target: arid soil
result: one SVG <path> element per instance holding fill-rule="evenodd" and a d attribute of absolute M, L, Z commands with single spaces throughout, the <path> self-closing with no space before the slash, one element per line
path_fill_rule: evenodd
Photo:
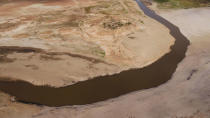
<path fill-rule="evenodd" d="M 23 118 L 92 118 L 209 118 L 210 116 L 210 55 L 210 38 L 210 30 L 208 30 L 210 23 L 208 20 L 210 16 L 209 11 L 210 13 L 210 8 L 200 8 L 196 9 L 179 10 L 171 11 L 163 11 L 159 10 L 158 13 L 162 16 L 178 26 L 181 30 L 188 38 L 192 42 L 187 52 L 186 57 L 179 65 L 171 80 L 164 84 L 156 88 L 140 91 L 136 92 L 113 99 L 106 101 L 93 104 L 89 105 L 77 106 L 53 107 L 40 106 L 13 102 L 13 98 L 3 93 L 0 93 L 0 115 L 4 118 L 17 118 L 17 116 Z M 200 21 L 196 24 L 195 21 Z"/>
<path fill-rule="evenodd" d="M 202 8 L 200 9 L 194 9 L 165 12 L 160 13 L 160 14 L 180 27 L 181 31 L 188 27 L 184 27 L 186 23 L 192 22 L 192 26 L 184 30 L 193 30 L 194 33 L 185 34 L 191 40 L 191 45 L 188 50 L 186 58 L 180 63 L 178 68 L 173 77 L 169 82 L 156 88 L 151 89 L 132 93 L 118 98 L 90 105 L 82 106 L 69 106 L 56 108 L 50 107 L 52 108 L 33 105 L 28 105 L 20 103 L 11 102 L 11 98 L 7 95 L 1 93 L 0 101 L 0 116 L 3 116 L 5 118 L 15 118 L 17 115 L 22 118 L 47 118 L 51 117 L 62 118 L 68 117 L 81 118 L 106 118 L 110 117 L 121 118 L 137 118 L 141 117 L 148 118 L 210 118 L 210 85 L 210 73 L 209 75 L 210 67 L 210 55 L 209 53 L 210 49 L 208 45 L 210 44 L 209 37 L 209 32 L 205 30 L 207 33 L 200 33 L 199 31 L 206 28 L 202 27 L 196 32 L 200 25 L 201 25 L 209 25 L 209 22 L 200 22 L 200 24 L 195 24 L 192 18 L 195 11 L 201 16 L 194 19 L 202 20 L 209 16 L 209 8 Z M 179 14 L 174 21 L 172 16 L 175 14 Z M 183 15 L 183 13 L 188 13 L 188 15 Z"/>
<path fill-rule="evenodd" d="M 169 34 L 169 30 L 157 22 L 145 16 L 134 1 L 130 0 L 73 0 L 51 1 L 48 0 L 44 1 L 35 0 L 31 1 L 23 0 L 13 0 L 11 1 L 0 1 L 0 71 L 0 79 L 9 78 L 13 80 L 24 80 L 37 85 L 48 85 L 57 87 L 70 85 L 79 81 L 83 81 L 101 75 L 113 74 L 131 68 L 138 68 L 150 64 L 162 56 L 167 52 L 169 52 L 169 47 L 173 44 L 174 40 Z M 25 49 L 29 51 L 17 51 Z"/>

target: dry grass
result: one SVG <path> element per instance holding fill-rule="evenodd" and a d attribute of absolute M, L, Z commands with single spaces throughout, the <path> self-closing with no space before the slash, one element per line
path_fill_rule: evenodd
<path fill-rule="evenodd" d="M 13 29 L 20 25 L 19 23 L 7 23 L 9 22 L 0 24 L 0 32 L 3 31 L 5 31 Z"/>
<path fill-rule="evenodd" d="M 159 7 L 162 8 L 188 8 L 199 7 L 203 7 L 210 6 L 210 0 L 154 0 L 159 3 Z"/>
<path fill-rule="evenodd" d="M 133 23 L 129 22 L 126 22 L 124 23 L 118 20 L 111 19 L 110 21 L 106 22 L 103 23 L 105 29 L 106 28 L 113 30 L 117 29 L 121 27 L 130 25 Z"/>

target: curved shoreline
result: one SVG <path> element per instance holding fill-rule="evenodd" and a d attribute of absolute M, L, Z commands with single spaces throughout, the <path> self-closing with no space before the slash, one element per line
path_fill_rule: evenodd
<path fill-rule="evenodd" d="M 136 0 L 139 5 L 146 15 L 156 20 L 167 27 L 170 31 L 170 34 L 176 39 L 175 44 L 171 47 L 171 51 L 152 64 L 146 67 L 139 69 L 133 69 L 125 71 L 118 74 L 105 76 L 101 77 L 97 77 L 93 79 L 77 83 L 66 87 L 56 88 L 45 86 L 35 86 L 29 83 L 21 81 L 12 82 L 4 81 L 0 82 L 0 90 L 5 92 L 16 97 L 18 101 L 28 103 L 32 103 L 45 105 L 52 106 L 77 105 L 88 104 L 96 102 L 105 100 L 111 98 L 117 97 L 124 94 L 143 89 L 146 89 L 158 86 L 168 81 L 171 77 L 175 71 L 179 62 L 185 57 L 185 53 L 189 44 L 189 42 L 176 26 L 172 24 L 163 18 L 157 15 L 151 10 L 144 6 L 140 1 Z"/>

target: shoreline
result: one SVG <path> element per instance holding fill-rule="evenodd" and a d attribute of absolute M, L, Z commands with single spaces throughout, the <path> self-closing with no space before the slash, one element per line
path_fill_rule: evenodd
<path fill-rule="evenodd" d="M 209 62 L 210 54 L 208 53 L 210 50 L 208 46 L 209 42 L 208 41 L 208 35 L 201 37 L 197 37 L 189 38 L 192 43 L 187 52 L 186 58 L 178 65 L 178 67 L 171 80 L 165 84 L 158 87 L 142 91 L 137 91 L 121 97 L 98 103 L 90 105 L 75 106 L 69 107 L 42 107 L 31 105 L 27 108 L 22 106 L 29 106 L 24 104 L 11 102 L 10 107 L 6 106 L 0 108 L 4 112 L 0 112 L 5 118 L 16 118 L 16 113 L 17 115 L 29 118 L 32 117 L 41 118 L 68 117 L 81 118 L 85 118 L 89 117 L 93 118 L 124 117 L 135 117 L 158 118 L 191 117 L 189 118 L 210 117 L 210 110 L 208 106 L 210 103 L 208 94 L 210 90 L 209 85 L 210 82 L 208 77 L 210 76 L 208 72 L 210 67 Z M 191 70 L 198 70 L 195 74 L 194 72 L 192 76 L 189 80 L 185 80 L 191 75 Z M 8 115 L 6 111 L 13 111 L 13 114 Z M 24 112 L 32 110 L 28 114 Z M 170 21 L 174 19 L 166 18 Z M 201 24 L 206 24 L 205 22 L 201 22 Z M 173 16 L 175 14 L 169 13 Z M 184 20 L 188 23 L 190 21 Z M 174 23 L 178 26 L 180 24 Z M 180 16 L 178 19 L 182 19 Z M 202 38 L 204 40 L 198 40 Z M 182 27 L 179 28 L 182 30 Z M 207 45 L 204 47 L 202 46 Z"/>
<path fill-rule="evenodd" d="M 6 12 L 5 9 L 9 9 L 7 5 L 3 5 L 0 9 L 0 13 L 4 14 L 0 19 L 0 46 L 9 46 L 32 47 L 43 50 L 47 53 L 32 52 L 28 53 L 15 52 L 8 54 L 0 54 L 0 77 L 12 78 L 29 82 L 35 85 L 48 85 L 56 87 L 60 87 L 70 85 L 96 77 L 114 74 L 131 69 L 141 68 L 149 65 L 153 63 L 170 51 L 170 46 L 174 44 L 174 38 L 169 34 L 169 30 L 154 20 L 145 16 L 135 3 L 131 1 L 122 0 L 121 2 L 116 1 L 100 3 L 94 0 L 86 1 L 79 1 L 82 3 L 79 6 L 69 0 L 70 3 L 65 5 L 66 12 L 62 7 L 63 3 L 58 5 L 54 4 L 50 4 L 50 2 L 31 5 L 31 3 L 17 2 L 17 4 L 9 4 L 15 7 Z M 112 15 L 106 14 L 96 7 L 98 4 L 101 5 L 109 6 L 109 4 L 119 4 L 115 7 L 105 8 L 101 10 L 112 9 L 125 9 L 116 11 L 125 15 Z M 83 25 L 78 29 L 74 23 L 78 21 L 81 16 L 70 15 L 75 11 L 81 13 L 84 18 Z M 102 27 L 104 23 L 115 23 L 114 27 L 118 22 L 123 26 L 114 30 Z M 68 20 L 69 16 L 75 18 L 73 23 Z M 61 55 L 55 54 L 47 54 L 51 52 L 65 53 Z M 86 60 L 80 57 L 92 58 Z M 8 20 L 10 17 L 17 20 Z M 115 21 L 110 21 L 109 17 L 110 17 Z M 126 25 L 126 22 L 130 22 L 130 25 Z M 57 21 L 51 20 L 52 18 L 57 19 Z M 89 12 L 88 8 L 93 10 Z M 34 17 L 30 15 L 34 13 Z M 65 55 L 70 53 L 73 55 Z M 23 11 L 24 13 L 19 12 L 17 11 Z M 107 19 L 103 20 L 105 16 Z M 64 24 L 67 22 L 66 27 Z M 6 23 L 7 20 L 10 23 Z M 99 62 L 93 60 L 99 60 Z M 71 4 L 76 6 L 71 6 Z"/>
<path fill-rule="evenodd" d="M 170 34 L 176 39 L 174 45 L 170 47 L 171 51 L 167 53 L 162 57 L 152 64 L 140 69 L 133 69 L 121 72 L 121 73 L 108 76 L 100 76 L 87 81 L 79 82 L 73 85 L 65 87 L 55 89 L 48 86 L 41 86 L 39 87 L 22 81 L 10 82 L 1 82 L 0 88 L 5 92 L 15 96 L 18 101 L 23 101 L 29 103 L 34 103 L 41 104 L 49 106 L 53 106 L 76 105 L 81 105 L 93 103 L 106 100 L 111 98 L 118 97 L 122 95 L 127 94 L 134 91 L 156 87 L 170 80 L 177 67 L 177 65 L 182 61 L 185 56 L 189 42 L 185 36 L 180 32 L 179 28 L 169 22 L 160 16 L 156 14 L 139 1 L 137 1 L 140 7 L 144 12 L 148 16 L 159 22 L 170 30 Z M 80 93 L 80 96 L 77 94 Z"/>

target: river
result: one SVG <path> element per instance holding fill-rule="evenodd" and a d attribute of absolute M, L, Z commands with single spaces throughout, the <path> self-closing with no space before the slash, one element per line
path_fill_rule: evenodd
<path fill-rule="evenodd" d="M 20 102 L 37 104 L 51 106 L 79 105 L 84 105 L 106 100 L 108 99 L 117 97 L 135 91 L 156 87 L 162 84 L 167 82 L 173 75 L 179 63 L 184 59 L 187 48 L 190 44 L 186 37 L 180 32 L 179 28 L 168 21 L 162 17 L 158 15 L 147 7 L 140 1 L 136 0 L 140 8 L 144 11 L 145 15 L 149 16 L 157 21 L 162 24 L 170 30 L 170 34 L 176 39 L 174 45 L 170 47 L 171 51 L 163 56 L 155 62 L 145 67 L 138 69 L 133 69 L 121 72 L 117 74 L 104 76 L 100 76 L 86 81 L 79 82 L 75 84 L 64 87 L 56 88 L 51 87 L 47 86 L 35 86 L 30 83 L 22 81 L 0 81 L 0 90 L 13 96 L 15 96 L 16 100 Z"/>

